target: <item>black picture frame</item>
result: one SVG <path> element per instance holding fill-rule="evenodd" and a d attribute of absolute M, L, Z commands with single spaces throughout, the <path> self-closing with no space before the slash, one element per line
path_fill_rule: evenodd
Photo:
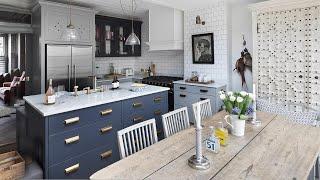
<path fill-rule="evenodd" d="M 214 64 L 214 42 L 213 33 L 206 33 L 204 34 L 200 34 L 192 35 L 192 48 L 193 60 L 193 64 Z M 204 54 L 200 53 L 197 49 L 199 45 L 200 42 L 202 47 L 203 46 L 204 46 L 202 50 L 207 52 L 208 53 L 203 52 Z M 205 48 L 210 48 L 206 50 Z M 209 46 L 211 47 L 208 47 Z"/>

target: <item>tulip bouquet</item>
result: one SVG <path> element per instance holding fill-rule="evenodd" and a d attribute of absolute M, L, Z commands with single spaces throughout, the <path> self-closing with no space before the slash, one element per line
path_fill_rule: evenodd
<path fill-rule="evenodd" d="M 253 94 L 252 93 L 248 93 L 244 91 L 238 92 L 227 92 L 226 95 L 224 91 L 220 91 L 220 98 L 223 102 L 226 110 L 229 114 L 236 115 L 238 115 L 239 119 L 244 120 L 246 120 L 248 115 L 249 115 L 253 113 L 252 102 L 253 98 Z"/>

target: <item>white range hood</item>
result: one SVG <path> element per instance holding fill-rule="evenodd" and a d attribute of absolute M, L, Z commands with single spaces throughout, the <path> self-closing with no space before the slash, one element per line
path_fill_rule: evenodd
<path fill-rule="evenodd" d="M 149 45 L 149 51 L 177 50 L 183 50 L 184 26 L 184 22 L 183 11 L 176 9 L 168 7 L 162 6 L 155 6 L 150 8 L 148 14 L 149 12 L 149 42 L 146 42 L 147 45 Z"/>

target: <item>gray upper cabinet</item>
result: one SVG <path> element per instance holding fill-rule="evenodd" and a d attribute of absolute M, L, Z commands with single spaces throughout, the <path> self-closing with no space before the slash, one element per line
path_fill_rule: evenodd
<path fill-rule="evenodd" d="M 62 39 L 62 34 L 64 30 L 69 23 L 70 16 L 69 7 L 68 5 L 56 3 L 48 2 L 43 2 L 39 1 L 42 13 L 43 30 L 45 41 L 55 43 L 71 43 L 66 41 Z M 92 9 L 75 6 L 72 6 L 72 13 L 71 17 L 72 23 L 78 31 L 81 39 L 72 42 L 72 44 L 91 44 L 94 40 L 94 23 L 95 17 L 94 12 Z"/>

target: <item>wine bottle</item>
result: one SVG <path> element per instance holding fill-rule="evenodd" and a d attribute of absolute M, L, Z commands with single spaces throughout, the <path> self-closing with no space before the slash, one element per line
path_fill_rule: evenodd
<path fill-rule="evenodd" d="M 45 94 L 45 104 L 55 104 L 55 94 L 54 90 L 52 86 L 52 79 L 49 79 L 49 85 L 47 90 Z"/>

